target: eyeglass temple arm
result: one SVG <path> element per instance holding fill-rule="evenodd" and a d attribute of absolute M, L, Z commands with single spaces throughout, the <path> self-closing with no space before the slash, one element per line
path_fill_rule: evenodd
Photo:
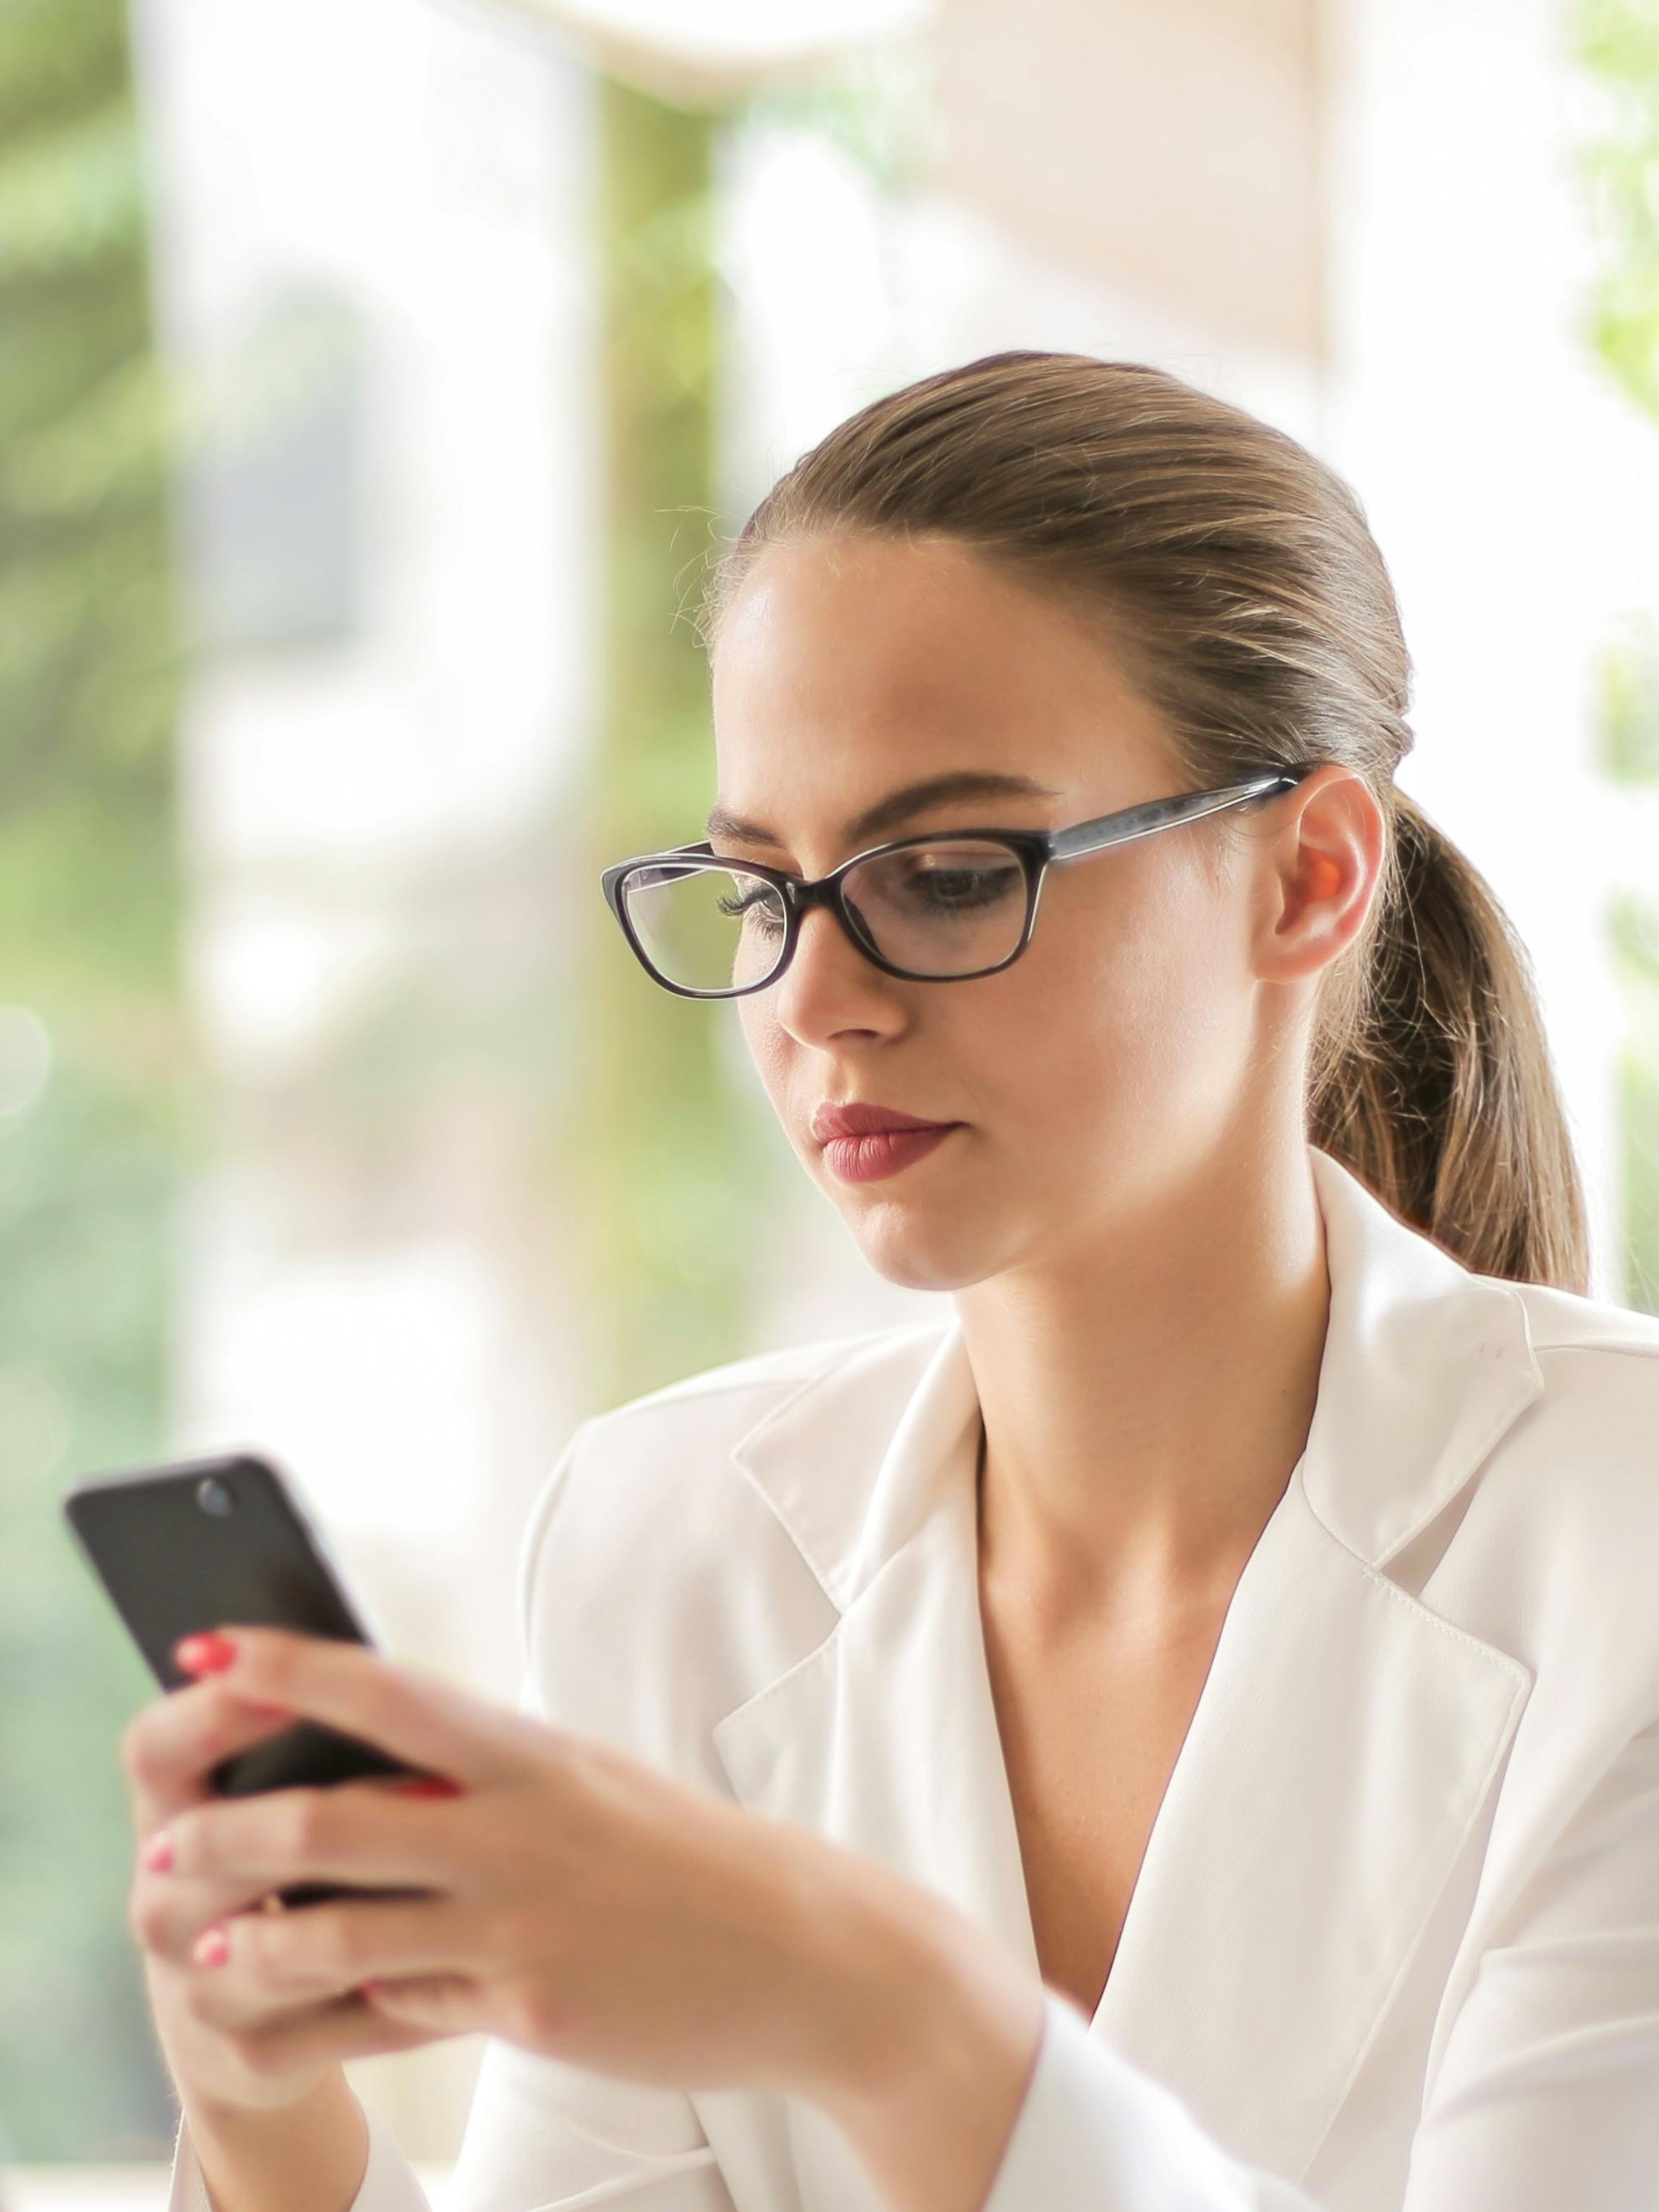
<path fill-rule="evenodd" d="M 1206 793 L 1186 793 L 1147 803 L 1142 806 L 1088 821 L 1053 835 L 1049 858 L 1060 860 L 1133 840 L 1173 823 L 1200 817 L 1277 789 L 1291 787 L 1300 779 L 1291 773 L 1263 775 L 1247 782 Z"/>

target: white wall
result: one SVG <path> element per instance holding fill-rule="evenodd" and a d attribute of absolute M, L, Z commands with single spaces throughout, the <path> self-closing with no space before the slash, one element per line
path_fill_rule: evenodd
<path fill-rule="evenodd" d="M 1417 670 L 1415 747 L 1399 777 L 1486 874 L 1533 954 L 1553 1053 L 1590 1190 L 1599 1289 L 1619 1297 L 1620 1221 L 1613 1085 L 1620 1018 L 1605 921 L 1608 881 L 1620 866 L 1654 876 L 1659 836 L 1643 850 L 1627 830 L 1631 802 L 1606 786 L 1595 768 L 1591 689 L 1596 653 L 1617 609 L 1658 593 L 1659 438 L 1606 386 L 1583 336 L 1590 251 L 1571 149 L 1592 117 L 1565 43 L 1568 11 L 1555 0 L 1338 0 L 1332 5 L 1327 131 L 1333 369 L 1321 413 L 1321 447 L 1358 489 L 1393 573 Z"/>

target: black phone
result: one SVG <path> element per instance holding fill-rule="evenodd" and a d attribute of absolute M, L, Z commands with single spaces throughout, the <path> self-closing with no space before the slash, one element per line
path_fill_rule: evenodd
<path fill-rule="evenodd" d="M 81 1547 L 157 1681 L 169 1692 L 190 1681 L 172 1656 L 178 1640 L 230 1622 L 270 1626 L 374 1646 L 293 1487 L 272 1462 L 254 1454 L 240 1453 L 148 1467 L 82 1482 L 64 1497 L 64 1510 Z M 416 1771 L 377 1747 L 322 1724 L 303 1720 L 219 1764 L 210 1778 L 217 1793 L 236 1796 L 297 1785 L 325 1785 L 361 1778 L 407 1775 Z M 311 1884 L 283 1894 L 289 1904 L 309 1901 L 340 1892 Z"/>

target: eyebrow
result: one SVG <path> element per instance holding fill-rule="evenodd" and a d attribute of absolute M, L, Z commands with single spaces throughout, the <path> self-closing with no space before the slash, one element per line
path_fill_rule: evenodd
<path fill-rule="evenodd" d="M 1059 798 L 1061 793 L 1026 776 L 1002 772 L 963 769 L 950 772 L 899 787 L 843 824 L 839 836 L 844 844 L 854 846 L 903 823 L 923 809 L 979 798 Z M 775 830 L 731 812 L 717 805 L 708 817 L 707 833 L 768 846 L 781 852 L 788 848 Z"/>

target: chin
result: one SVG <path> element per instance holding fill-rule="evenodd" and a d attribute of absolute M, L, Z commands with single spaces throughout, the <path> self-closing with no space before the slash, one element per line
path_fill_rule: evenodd
<path fill-rule="evenodd" d="M 927 1234 L 915 1219 L 896 1218 L 881 1224 L 867 1218 L 855 1226 L 854 1233 L 863 1255 L 874 1272 L 901 1288 L 948 1293 L 968 1286 L 998 1271 L 995 1262 L 982 1249 L 983 1237 L 975 1236 L 972 1248 L 961 1237 Z"/>

